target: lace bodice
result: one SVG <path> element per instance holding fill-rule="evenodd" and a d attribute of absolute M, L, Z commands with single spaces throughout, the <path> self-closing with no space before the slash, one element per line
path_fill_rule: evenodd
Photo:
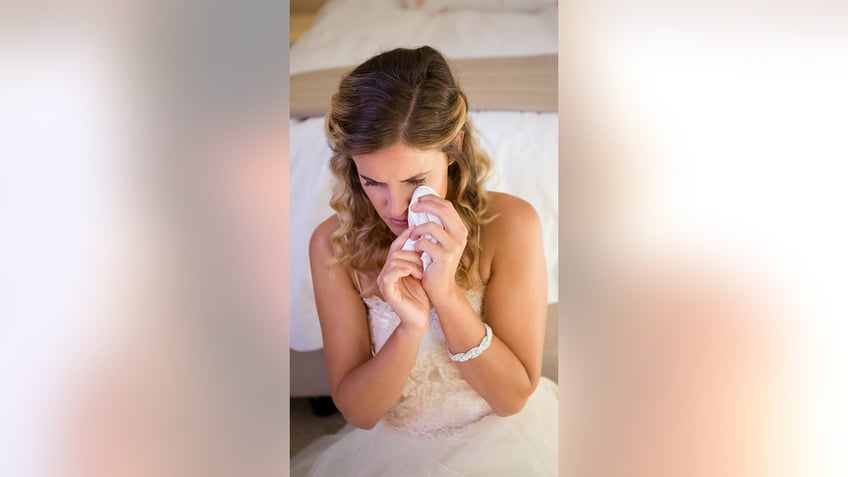
<path fill-rule="evenodd" d="M 488 403 L 464 380 L 456 363 L 450 360 L 444 334 L 435 311 L 431 310 L 430 326 L 420 345 L 417 358 L 399 401 L 384 417 L 383 421 L 394 428 L 425 437 L 443 437 L 459 435 L 468 426 L 492 414 L 492 410 Z M 376 295 L 364 299 L 369 311 L 369 321 L 372 343 L 372 353 L 376 354 L 386 342 L 400 322 L 399 318 L 387 303 Z M 467 298 L 479 316 L 482 304 L 482 292 L 469 292 Z"/>

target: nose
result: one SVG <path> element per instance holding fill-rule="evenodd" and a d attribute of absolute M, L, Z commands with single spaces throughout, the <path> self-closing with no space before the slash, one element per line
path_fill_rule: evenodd
<path fill-rule="evenodd" d="M 409 203 L 411 199 L 411 195 L 407 194 L 403 191 L 399 190 L 389 191 L 387 202 L 388 212 L 392 218 L 396 218 L 404 216 L 408 207 Z"/>

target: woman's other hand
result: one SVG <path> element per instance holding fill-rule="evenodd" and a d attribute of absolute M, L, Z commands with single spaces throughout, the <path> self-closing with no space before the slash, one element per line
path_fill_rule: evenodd
<path fill-rule="evenodd" d="M 431 307 L 430 300 L 421 282 L 424 272 L 419 252 L 402 250 L 402 246 L 410 236 L 413 229 L 407 229 L 396 238 L 391 245 L 386 262 L 377 279 L 380 292 L 385 300 L 400 318 L 402 326 L 412 327 L 418 330 L 425 330 L 429 325 L 430 311 Z"/>
<path fill-rule="evenodd" d="M 455 278 L 457 268 L 467 243 L 468 230 L 451 202 L 445 199 L 432 195 L 421 196 L 417 205 L 413 207 L 413 211 L 430 213 L 437 216 L 443 223 L 444 227 L 434 222 L 428 222 L 411 228 L 411 238 L 416 241 L 415 251 L 428 253 L 433 260 L 421 280 L 422 285 L 428 296 L 433 302 L 442 302 L 450 299 L 458 293 L 462 295 Z M 435 244 L 428 239 L 418 240 L 428 234 L 436 240 Z"/>

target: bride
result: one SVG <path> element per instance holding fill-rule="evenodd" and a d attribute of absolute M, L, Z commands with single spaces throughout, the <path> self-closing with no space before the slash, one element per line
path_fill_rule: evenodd
<path fill-rule="evenodd" d="M 292 476 L 544 476 L 557 474 L 557 385 L 540 374 L 547 304 L 546 273 L 540 223 L 535 210 L 524 199 L 484 189 L 491 162 L 477 142 L 468 116 L 468 105 L 442 54 L 427 46 L 415 49 L 393 49 L 365 61 L 342 79 L 327 116 L 326 129 L 333 155 L 330 164 L 335 180 L 331 205 L 336 213 L 317 227 L 310 242 L 311 271 L 333 399 L 349 425 L 336 434 L 319 439 L 292 458 Z"/>

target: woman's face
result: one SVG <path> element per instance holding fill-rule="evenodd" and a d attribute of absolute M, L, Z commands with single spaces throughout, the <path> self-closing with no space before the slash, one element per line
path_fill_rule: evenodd
<path fill-rule="evenodd" d="M 390 147 L 371 153 L 353 156 L 362 187 L 377 212 L 395 235 L 399 235 L 408 227 L 407 218 L 407 210 L 414 190 L 421 185 L 427 185 L 435 189 L 443 197 L 447 195 L 448 174 L 448 159 L 445 153 L 438 149 L 418 150 L 399 141 Z"/>

